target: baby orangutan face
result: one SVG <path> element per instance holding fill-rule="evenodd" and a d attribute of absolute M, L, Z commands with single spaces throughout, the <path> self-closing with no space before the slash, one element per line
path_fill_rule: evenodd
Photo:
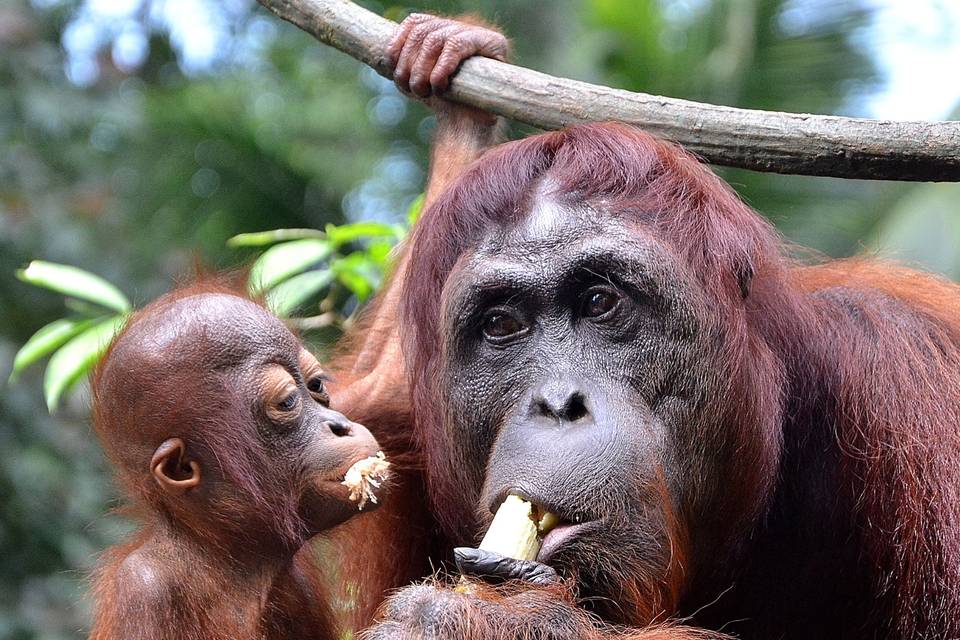
<path fill-rule="evenodd" d="M 350 421 L 343 415 L 329 408 L 330 400 L 323 384 L 327 378 L 316 358 L 301 346 L 298 355 L 298 371 L 276 362 L 264 366 L 258 374 L 259 400 L 264 419 L 261 426 L 281 439 L 290 438 L 297 442 L 293 455 L 286 456 L 286 462 L 300 461 L 291 470 L 291 475 L 301 477 L 299 514 L 310 531 L 315 532 L 329 528 L 344 521 L 360 510 L 373 508 L 378 501 L 374 492 L 367 493 L 372 499 L 351 499 L 351 488 L 344 481 L 347 471 L 360 462 L 377 455 L 379 448 L 375 439 L 364 426 Z"/>
<path fill-rule="evenodd" d="M 133 484 L 149 504 L 173 515 L 173 520 L 206 537 L 260 544 L 278 541 L 295 546 L 314 534 L 345 521 L 360 510 L 372 509 L 387 464 L 377 457 L 379 446 L 367 429 L 330 408 L 322 366 L 278 319 L 248 299 L 224 293 L 201 293 L 157 301 L 136 316 L 108 353 L 94 384 L 97 428 L 127 485 Z M 345 475 L 358 461 L 364 461 L 363 487 L 343 485 Z M 153 481 L 140 481 L 147 469 Z"/>

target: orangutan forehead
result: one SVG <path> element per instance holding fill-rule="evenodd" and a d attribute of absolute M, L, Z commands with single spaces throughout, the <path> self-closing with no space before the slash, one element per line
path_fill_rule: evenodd
<path fill-rule="evenodd" d="M 502 263 L 543 266 L 572 261 L 591 253 L 634 253 L 640 259 L 655 260 L 661 252 L 657 238 L 648 230 L 636 224 L 627 225 L 625 220 L 600 208 L 582 203 L 572 205 L 559 202 L 545 195 L 539 194 L 532 202 L 528 214 L 516 224 L 492 229 L 479 241 L 475 249 L 459 266 L 471 271 L 485 271 L 484 267 Z"/>
<path fill-rule="evenodd" d="M 249 360 L 295 362 L 300 348 L 299 342 L 279 320 L 257 304 L 238 296 L 223 294 L 200 294 L 176 300 L 136 327 L 131 337 L 154 363 L 176 365 L 177 361 L 196 356 L 201 356 L 205 367 L 228 366 Z"/>
<path fill-rule="evenodd" d="M 526 213 L 517 223 L 492 228 L 482 237 L 477 245 L 477 254 L 483 256 L 510 254 L 542 257 L 559 248 L 570 247 L 594 237 L 603 237 L 624 241 L 637 237 L 636 229 L 628 229 L 623 219 L 597 206 L 582 202 L 566 203 L 554 197 L 541 186 L 531 199 Z"/>

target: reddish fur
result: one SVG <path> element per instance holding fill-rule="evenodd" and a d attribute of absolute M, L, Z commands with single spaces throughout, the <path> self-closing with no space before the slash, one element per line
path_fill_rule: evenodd
<path fill-rule="evenodd" d="M 415 439 L 406 365 L 399 344 L 397 316 L 401 301 L 401 287 L 408 265 L 408 247 L 399 248 L 395 270 L 387 286 L 337 346 L 337 356 L 330 362 L 332 405 L 369 428 L 392 464 L 392 475 L 389 498 L 375 514 L 346 523 L 334 532 L 338 559 L 333 598 L 354 603 L 345 616 L 344 628 L 358 630 L 368 625 L 391 590 L 427 576 L 449 556 L 450 543 L 439 536 L 432 518 L 424 478 L 423 455 Z M 434 98 L 430 102 L 438 117 L 424 208 L 428 208 L 443 190 L 497 138 L 497 122 L 484 113 Z"/>
<path fill-rule="evenodd" d="M 414 450 L 421 452 L 433 515 L 447 534 L 462 541 L 463 523 L 473 521 L 462 499 L 463 488 L 451 485 L 445 454 L 443 396 L 435 377 L 442 359 L 439 311 L 444 282 L 459 258 L 491 227 L 512 225 L 524 216 L 536 185 L 546 177 L 554 194 L 574 202 L 590 201 L 655 231 L 700 280 L 726 330 L 723 353 L 736 369 L 722 405 L 726 454 L 741 462 L 711 524 L 729 527 L 749 553 L 749 541 L 764 531 L 747 529 L 765 514 L 785 470 L 779 468 L 779 452 L 789 455 L 808 432 L 832 423 L 843 458 L 837 496 L 851 496 L 853 533 L 862 543 L 862 560 L 871 580 L 856 610 L 870 612 L 866 619 L 849 622 L 860 634 L 888 633 L 897 637 L 952 637 L 960 634 L 960 386 L 960 289 L 932 276 L 875 262 L 843 261 L 804 267 L 789 259 L 773 229 L 706 168 L 674 146 L 626 126 L 605 124 L 580 126 L 503 145 L 472 166 L 426 213 L 414 236 L 401 311 L 415 407 Z M 739 425 L 762 424 L 767 442 L 747 442 Z M 624 601 L 626 609 L 649 610 L 641 603 Z M 743 559 L 698 559 L 707 565 Z M 625 600 L 650 590 L 628 588 Z"/>
<path fill-rule="evenodd" d="M 277 565 L 269 549 L 251 550 L 241 537 L 243 531 L 278 531 L 278 545 L 284 547 L 305 542 L 295 504 L 263 492 L 270 483 L 267 459 L 246 452 L 252 443 L 239 443 L 233 409 L 216 389 L 207 389 L 200 371 L 186 369 L 165 377 L 160 385 L 151 384 L 153 376 L 170 372 L 152 370 L 150 362 L 139 362 L 134 369 L 126 356 L 113 357 L 123 338 L 176 301 L 198 294 L 216 293 L 245 297 L 225 281 L 208 280 L 175 290 L 133 315 L 96 369 L 92 383 L 94 426 L 131 504 L 127 510 L 143 527 L 127 542 L 105 552 L 94 580 L 95 618 L 90 637 L 96 640 L 126 640 L 162 638 L 223 640 L 301 638 L 332 639 L 336 636 L 319 569 L 309 546 Z M 224 520 L 222 530 L 208 531 L 203 523 L 193 523 L 160 495 L 148 468 L 153 449 L 169 435 L 170 427 L 210 459 L 216 459 L 226 481 L 240 488 L 245 497 L 243 505 L 217 505 L 224 513 L 237 512 L 237 521 Z M 257 581 L 259 571 L 272 572 L 267 581 Z M 236 553 L 246 546 L 252 553 L 240 559 Z M 251 503 L 261 520 L 250 519 Z M 184 527 L 193 531 L 191 536 L 181 535 Z"/>
<path fill-rule="evenodd" d="M 446 583 L 433 578 L 408 590 L 410 596 L 404 602 L 389 602 L 384 613 L 391 618 L 403 617 L 405 608 L 422 613 L 425 607 L 430 609 L 416 631 L 387 624 L 363 633 L 364 640 L 418 640 L 422 638 L 475 638 L 485 640 L 513 640 L 531 638 L 575 638 L 579 640 L 600 640 L 614 638 L 618 640 L 730 640 L 727 636 L 704 630 L 670 624 L 651 625 L 643 629 L 631 629 L 604 624 L 578 606 L 568 584 L 534 588 L 520 584 L 495 587 L 478 582 L 471 582 L 469 595 L 451 591 Z M 438 595 L 442 603 L 442 607 L 436 607 Z"/>

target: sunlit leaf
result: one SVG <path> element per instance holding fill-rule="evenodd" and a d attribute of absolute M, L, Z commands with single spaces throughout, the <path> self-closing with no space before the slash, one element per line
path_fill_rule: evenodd
<path fill-rule="evenodd" d="M 388 241 L 378 241 L 370 244 L 366 249 L 364 253 L 375 263 L 382 268 L 387 262 L 395 245 Z"/>
<path fill-rule="evenodd" d="M 337 226 L 333 225 L 327 225 L 326 232 L 328 238 L 336 245 L 340 245 L 361 240 L 387 237 L 399 240 L 404 234 L 403 226 L 374 222 L 356 222 Z"/>
<path fill-rule="evenodd" d="M 273 246 L 259 257 L 251 269 L 248 286 L 250 292 L 255 295 L 272 288 L 285 280 L 314 266 L 329 257 L 333 251 L 330 241 L 319 239 L 303 239 L 284 243 Z"/>
<path fill-rule="evenodd" d="M 101 319 L 79 318 L 63 318 L 54 321 L 39 329 L 21 348 L 15 356 L 10 381 L 13 382 L 21 371 L 54 351 L 75 336 L 97 323 Z"/>
<path fill-rule="evenodd" d="M 42 287 L 73 297 L 95 303 L 109 309 L 123 313 L 129 311 L 131 306 L 126 296 L 112 284 L 96 275 L 73 266 L 34 260 L 24 269 L 17 271 L 17 277 L 25 282 Z"/>
<path fill-rule="evenodd" d="M 236 235 L 227 240 L 227 246 L 232 248 L 264 246 L 281 242 L 302 239 L 325 239 L 325 232 L 316 229 L 294 228 L 284 228 L 259 232 L 247 233 Z"/>
<path fill-rule="evenodd" d="M 382 271 L 377 264 L 362 252 L 355 252 L 336 261 L 331 265 L 339 282 L 352 292 L 360 302 L 365 301 L 379 286 L 382 275 Z"/>
<path fill-rule="evenodd" d="M 51 412 L 55 411 L 63 394 L 74 386 L 96 363 L 109 345 L 114 336 L 127 319 L 127 315 L 123 314 L 102 320 L 70 340 L 54 353 L 47 366 L 44 377 L 44 394 L 48 408 Z"/>
<path fill-rule="evenodd" d="M 354 294 L 360 302 L 364 301 L 373 293 L 374 288 L 370 281 L 361 274 L 347 270 L 338 270 L 337 275 L 338 281 Z"/>
<path fill-rule="evenodd" d="M 273 288 L 266 296 L 266 304 L 273 313 L 281 317 L 288 317 L 297 309 L 329 286 L 333 282 L 334 274 L 330 268 L 305 272 L 292 277 Z"/>

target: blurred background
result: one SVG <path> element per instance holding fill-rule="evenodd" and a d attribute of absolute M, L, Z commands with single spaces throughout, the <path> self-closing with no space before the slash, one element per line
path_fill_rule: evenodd
<path fill-rule="evenodd" d="M 191 272 L 195 260 L 217 269 L 249 262 L 252 253 L 226 247 L 226 238 L 241 232 L 362 220 L 401 221 L 423 183 L 432 120 L 425 108 L 399 95 L 391 84 L 345 56 L 323 46 L 246 0 L 0 0 L 0 381 L 0 574 L 0 638 L 84 638 L 90 612 L 84 581 L 100 550 L 122 537 L 130 525 L 109 512 L 118 502 L 88 424 L 86 395 L 77 393 L 52 417 L 44 407 L 38 366 L 27 371 L 16 384 L 6 384 L 14 352 L 40 326 L 64 314 L 63 298 L 17 281 L 13 272 L 34 258 L 73 264 L 109 278 L 142 305 Z M 497 22 L 514 40 L 516 62 L 542 71 L 639 91 L 741 107 L 899 119 L 960 118 L 960 5 L 951 0 L 501 0 L 362 3 L 398 21 L 411 9 L 453 14 L 473 11 Z M 866 252 L 892 257 L 960 279 L 960 187 L 952 185 L 879 183 L 721 171 L 747 201 L 773 221 L 788 239 L 834 257 Z"/>

